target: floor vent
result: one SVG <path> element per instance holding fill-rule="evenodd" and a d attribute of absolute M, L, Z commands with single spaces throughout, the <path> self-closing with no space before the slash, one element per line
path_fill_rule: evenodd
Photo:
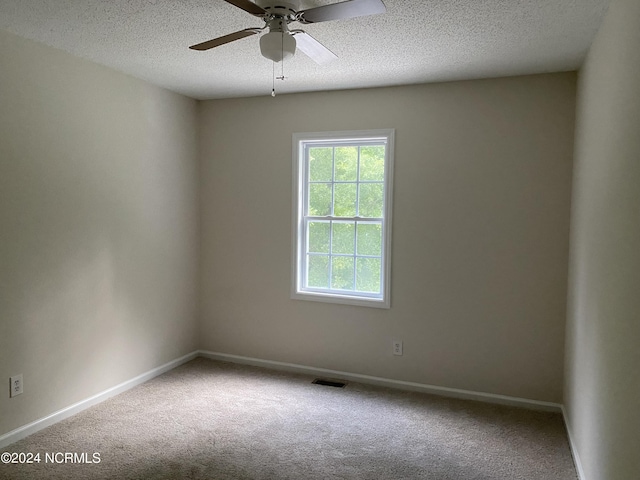
<path fill-rule="evenodd" d="M 315 384 L 339 388 L 343 388 L 347 385 L 346 384 L 345 382 L 338 381 L 334 381 L 317 378 L 311 383 Z"/>

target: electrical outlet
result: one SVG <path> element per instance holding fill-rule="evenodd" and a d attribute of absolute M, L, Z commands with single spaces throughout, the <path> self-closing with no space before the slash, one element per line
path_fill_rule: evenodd
<path fill-rule="evenodd" d="M 14 397 L 18 395 L 23 393 L 23 376 L 24 375 L 20 374 L 15 376 L 10 377 L 10 397 Z"/>
<path fill-rule="evenodd" d="M 393 344 L 393 355 L 402 356 L 403 354 L 403 342 L 401 341 L 394 341 Z"/>

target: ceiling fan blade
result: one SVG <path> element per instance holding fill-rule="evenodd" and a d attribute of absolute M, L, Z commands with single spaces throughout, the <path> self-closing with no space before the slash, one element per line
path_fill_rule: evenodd
<path fill-rule="evenodd" d="M 293 34 L 296 41 L 297 47 L 299 49 L 319 65 L 323 65 L 332 61 L 338 58 L 336 55 L 310 35 L 301 30 L 292 30 L 291 33 Z"/>
<path fill-rule="evenodd" d="M 194 45 L 190 46 L 189 48 L 194 50 L 203 51 L 237 40 L 259 33 L 263 29 L 257 28 L 250 28 L 243 30 L 239 31 L 220 37 Z"/>
<path fill-rule="evenodd" d="M 263 16 L 267 14 L 267 13 L 263 8 L 256 4 L 248 0 L 225 0 L 226 2 L 231 4 L 255 16 Z"/>
<path fill-rule="evenodd" d="M 382 0 L 348 0 L 341 2 L 313 8 L 299 12 L 297 19 L 301 23 L 305 24 L 358 17 L 382 13 L 386 12 L 386 8 Z"/>

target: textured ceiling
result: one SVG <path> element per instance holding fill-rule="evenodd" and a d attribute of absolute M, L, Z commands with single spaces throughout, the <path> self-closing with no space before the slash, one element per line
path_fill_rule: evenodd
<path fill-rule="evenodd" d="M 384 0 L 388 13 L 368 17 L 306 25 L 292 24 L 292 28 L 302 28 L 339 56 L 339 60 L 320 67 L 300 52 L 284 64 L 285 81 L 276 81 L 277 92 L 282 93 L 408 84 L 575 70 L 580 66 L 605 13 L 609 0 Z M 202 53 L 188 49 L 190 45 L 245 28 L 263 26 L 261 20 L 221 0 L 0 0 L 0 29 L 50 45 L 183 94 L 200 99 L 268 95 L 272 87 L 273 64 L 260 55 L 258 34 Z M 301 9 L 330 4 L 337 0 L 301 0 Z"/>

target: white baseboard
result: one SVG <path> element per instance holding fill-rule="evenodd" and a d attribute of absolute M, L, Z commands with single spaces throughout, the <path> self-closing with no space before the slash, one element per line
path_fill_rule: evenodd
<path fill-rule="evenodd" d="M 539 401 L 516 397 L 457 389 L 403 381 L 352 373 L 325 369 L 281 362 L 201 350 L 197 354 L 206 358 L 230 362 L 312 375 L 322 375 L 357 382 L 393 388 L 420 392 L 455 398 L 474 400 L 489 403 L 521 407 L 541 411 L 562 412 L 562 405 L 556 403 Z"/>
<path fill-rule="evenodd" d="M 195 358 L 198 356 L 198 352 L 193 352 L 153 369 L 134 378 L 108 389 L 91 397 L 76 403 L 26 425 L 25 425 L 0 436 L 0 448 L 3 448 L 42 429 L 58 422 L 82 411 L 107 399 L 130 389 L 147 381 Z"/>
<path fill-rule="evenodd" d="M 576 469 L 579 480 L 586 480 L 586 476 L 583 469 L 582 465 L 572 433 L 571 427 L 567 416 L 565 408 L 563 404 L 562 408 L 562 412 L 569 442 L 570 448 Z"/>

